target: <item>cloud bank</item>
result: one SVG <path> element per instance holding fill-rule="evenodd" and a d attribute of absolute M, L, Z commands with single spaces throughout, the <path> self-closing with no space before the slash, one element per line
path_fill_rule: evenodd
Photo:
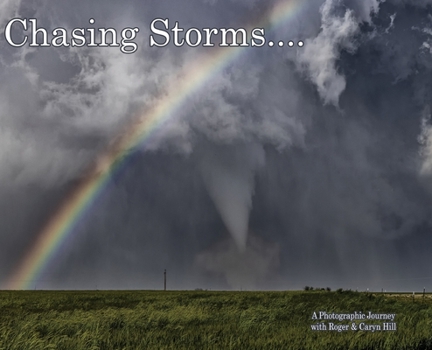
<path fill-rule="evenodd" d="M 304 48 L 266 47 L 246 50 L 192 95 L 151 141 L 137 150 L 120 173 L 111 177 L 105 193 L 77 226 L 71 243 L 37 282 L 39 288 L 143 288 L 159 288 L 163 269 L 168 269 L 171 288 L 238 288 L 239 274 L 251 288 L 295 288 L 319 284 L 352 288 L 412 288 L 426 281 L 409 278 L 428 276 L 431 218 L 432 133 L 430 123 L 432 42 L 431 1 L 387 0 L 316 0 L 303 4 L 296 17 L 265 35 L 272 40 L 305 40 Z M 237 27 L 269 10 L 280 1 L 193 1 L 185 3 L 129 0 L 120 5 L 112 1 L 58 1 L 49 5 L 38 0 L 4 1 L 0 4 L 0 29 L 13 17 L 34 17 L 46 27 L 85 27 L 92 16 L 100 27 L 139 27 L 138 52 L 126 56 L 116 48 L 12 48 L 0 37 L 0 242 L 0 282 L 9 279 L 45 224 L 97 157 L 104 152 L 134 119 L 158 103 L 171 83 L 190 73 L 189 66 L 212 52 L 203 48 L 149 47 L 150 22 L 155 18 L 168 18 L 186 27 Z M 263 261 L 263 270 L 253 268 L 256 261 Z"/>

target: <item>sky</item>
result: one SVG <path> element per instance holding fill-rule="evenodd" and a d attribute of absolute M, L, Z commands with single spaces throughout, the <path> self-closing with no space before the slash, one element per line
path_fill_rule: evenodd
<path fill-rule="evenodd" d="M 78 1 L 2 0 L 0 10 L 0 289 L 14 284 L 36 289 L 161 289 L 166 268 L 168 289 L 195 289 L 274 290 L 301 289 L 305 286 L 398 291 L 431 290 L 432 204 L 432 0 L 287 0 L 176 0 Z M 17 282 L 17 271 L 41 234 L 92 166 L 141 118 L 171 91 L 181 95 L 182 82 L 209 57 L 222 52 L 216 35 L 213 48 L 167 45 L 162 47 L 150 46 L 153 19 L 169 19 L 169 29 L 178 21 L 180 28 L 247 28 L 269 22 L 285 2 L 296 8 L 279 25 L 267 28 L 263 47 L 231 48 L 242 52 L 206 78 L 203 85 L 191 92 L 146 141 L 135 146 L 119 171 L 112 173 L 105 188 L 74 225 L 70 235 L 42 271 Z M 50 33 L 61 26 L 69 35 L 74 28 L 115 28 L 119 34 L 125 28 L 140 28 L 134 40 L 137 52 L 125 54 L 117 47 L 30 47 L 13 47 L 7 39 L 7 25 L 13 18 L 34 19 Z M 12 26 L 11 37 L 15 43 L 22 41 L 23 31 L 17 22 Z M 286 42 L 283 47 L 268 45 L 269 40 Z"/>

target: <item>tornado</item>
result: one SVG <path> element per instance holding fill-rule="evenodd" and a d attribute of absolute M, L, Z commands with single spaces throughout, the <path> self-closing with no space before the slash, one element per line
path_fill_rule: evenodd
<path fill-rule="evenodd" d="M 252 205 L 252 197 L 254 193 L 256 171 L 264 165 L 265 161 L 265 153 L 263 147 L 258 144 L 255 143 L 251 144 L 247 144 L 223 146 L 218 146 L 206 152 L 202 157 L 200 164 L 200 168 L 206 188 L 227 229 L 234 240 L 239 251 L 243 252 L 246 248 L 249 216 Z"/>

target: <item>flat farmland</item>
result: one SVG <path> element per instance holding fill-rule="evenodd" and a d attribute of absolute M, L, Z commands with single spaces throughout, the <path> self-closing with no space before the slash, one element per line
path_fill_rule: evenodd
<path fill-rule="evenodd" d="M 346 291 L 313 291 L 262 292 L 170 291 L 0 291 L 0 350 L 77 349 L 120 349 L 124 350 L 149 349 L 370 349 L 432 349 L 432 299 L 427 295 L 424 299 L 418 295 L 414 299 L 408 295 L 388 295 Z M 390 320 L 347 319 L 337 319 L 338 315 L 368 315 L 369 312 L 379 315 L 396 314 L 393 323 L 397 329 L 384 330 L 382 325 Z M 368 325 L 380 325 L 381 329 L 371 329 Z M 328 316 L 333 314 L 333 318 L 324 318 L 322 311 Z M 312 330 L 320 325 L 327 329 Z"/>

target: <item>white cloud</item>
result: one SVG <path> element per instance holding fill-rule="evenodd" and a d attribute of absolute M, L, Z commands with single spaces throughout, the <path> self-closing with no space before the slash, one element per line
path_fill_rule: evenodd
<path fill-rule="evenodd" d="M 352 10 L 346 9 L 342 17 L 335 14 L 335 10 L 341 1 L 335 0 L 327 0 L 321 8 L 322 23 L 320 32 L 317 37 L 306 40 L 304 48 L 299 54 L 298 61 L 302 69 L 304 69 L 313 83 L 317 86 L 318 91 L 325 104 L 333 104 L 337 107 L 340 95 L 345 89 L 346 85 L 346 81 L 343 75 L 337 71 L 336 63 L 339 57 L 341 49 L 353 51 L 356 47 L 352 37 L 359 31 L 359 24 L 354 15 Z"/>

